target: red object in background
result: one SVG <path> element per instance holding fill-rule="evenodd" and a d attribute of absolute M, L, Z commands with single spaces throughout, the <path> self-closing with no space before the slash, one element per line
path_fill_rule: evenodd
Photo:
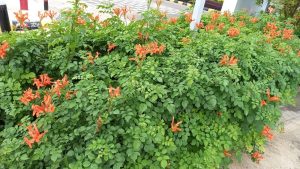
<path fill-rule="evenodd" d="M 23 10 L 28 10 L 28 0 L 20 0 L 20 9 Z"/>

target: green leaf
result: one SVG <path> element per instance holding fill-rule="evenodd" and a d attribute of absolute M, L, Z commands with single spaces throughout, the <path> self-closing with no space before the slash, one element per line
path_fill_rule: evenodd
<path fill-rule="evenodd" d="M 162 168 L 166 168 L 168 164 L 166 160 L 162 160 L 161 162 L 161 166 Z"/>
<path fill-rule="evenodd" d="M 147 110 L 147 104 L 143 103 L 142 102 L 139 106 L 139 112 L 143 113 L 144 112 Z"/>
<path fill-rule="evenodd" d="M 188 101 L 187 100 L 183 100 L 182 104 L 183 108 L 186 108 L 188 104 Z"/>

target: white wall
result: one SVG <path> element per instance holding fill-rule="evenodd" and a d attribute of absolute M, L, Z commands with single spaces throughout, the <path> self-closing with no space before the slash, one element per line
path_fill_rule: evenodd
<path fill-rule="evenodd" d="M 261 10 L 265 10 L 267 6 L 267 0 L 264 0 L 264 1 L 263 5 L 260 6 L 256 5 L 256 0 L 225 0 L 223 4 L 222 11 L 230 11 L 232 13 L 238 11 L 244 10 L 248 11 L 253 14 L 253 13 L 257 13 L 261 11 Z"/>

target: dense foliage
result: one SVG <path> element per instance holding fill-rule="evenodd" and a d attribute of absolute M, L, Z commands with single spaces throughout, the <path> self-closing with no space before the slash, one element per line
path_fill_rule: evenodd
<path fill-rule="evenodd" d="M 246 14 L 212 13 L 205 15 L 202 22 L 197 24 L 197 31 L 189 31 L 190 14 L 183 15 L 178 18 L 167 18 L 164 14 L 154 10 L 146 11 L 140 20 L 134 20 L 126 7 L 111 9 L 112 17 L 101 22 L 97 16 L 84 12 L 84 6 L 76 2 L 72 10 L 63 12 L 60 20 L 37 31 L 14 32 L 1 35 L 0 62 L 0 168 L 161 168 L 214 168 L 227 167 L 233 158 L 240 158 L 242 153 L 249 153 L 255 162 L 261 160 L 265 143 L 273 137 L 271 129 L 277 129 L 280 116 L 279 105 L 292 102 L 297 90 L 300 79 L 300 41 L 293 33 L 293 26 L 279 21 L 275 15 L 263 14 L 256 18 Z M 131 17 L 132 22 L 122 21 L 126 17 Z"/>

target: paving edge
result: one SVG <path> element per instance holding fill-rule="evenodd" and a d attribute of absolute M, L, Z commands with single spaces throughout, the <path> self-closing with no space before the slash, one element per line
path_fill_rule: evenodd
<path fill-rule="evenodd" d="M 193 5 L 193 4 L 181 1 L 177 0 L 165 0 L 167 1 L 175 3 L 182 5 L 189 6 L 187 7 L 192 7 Z"/>

